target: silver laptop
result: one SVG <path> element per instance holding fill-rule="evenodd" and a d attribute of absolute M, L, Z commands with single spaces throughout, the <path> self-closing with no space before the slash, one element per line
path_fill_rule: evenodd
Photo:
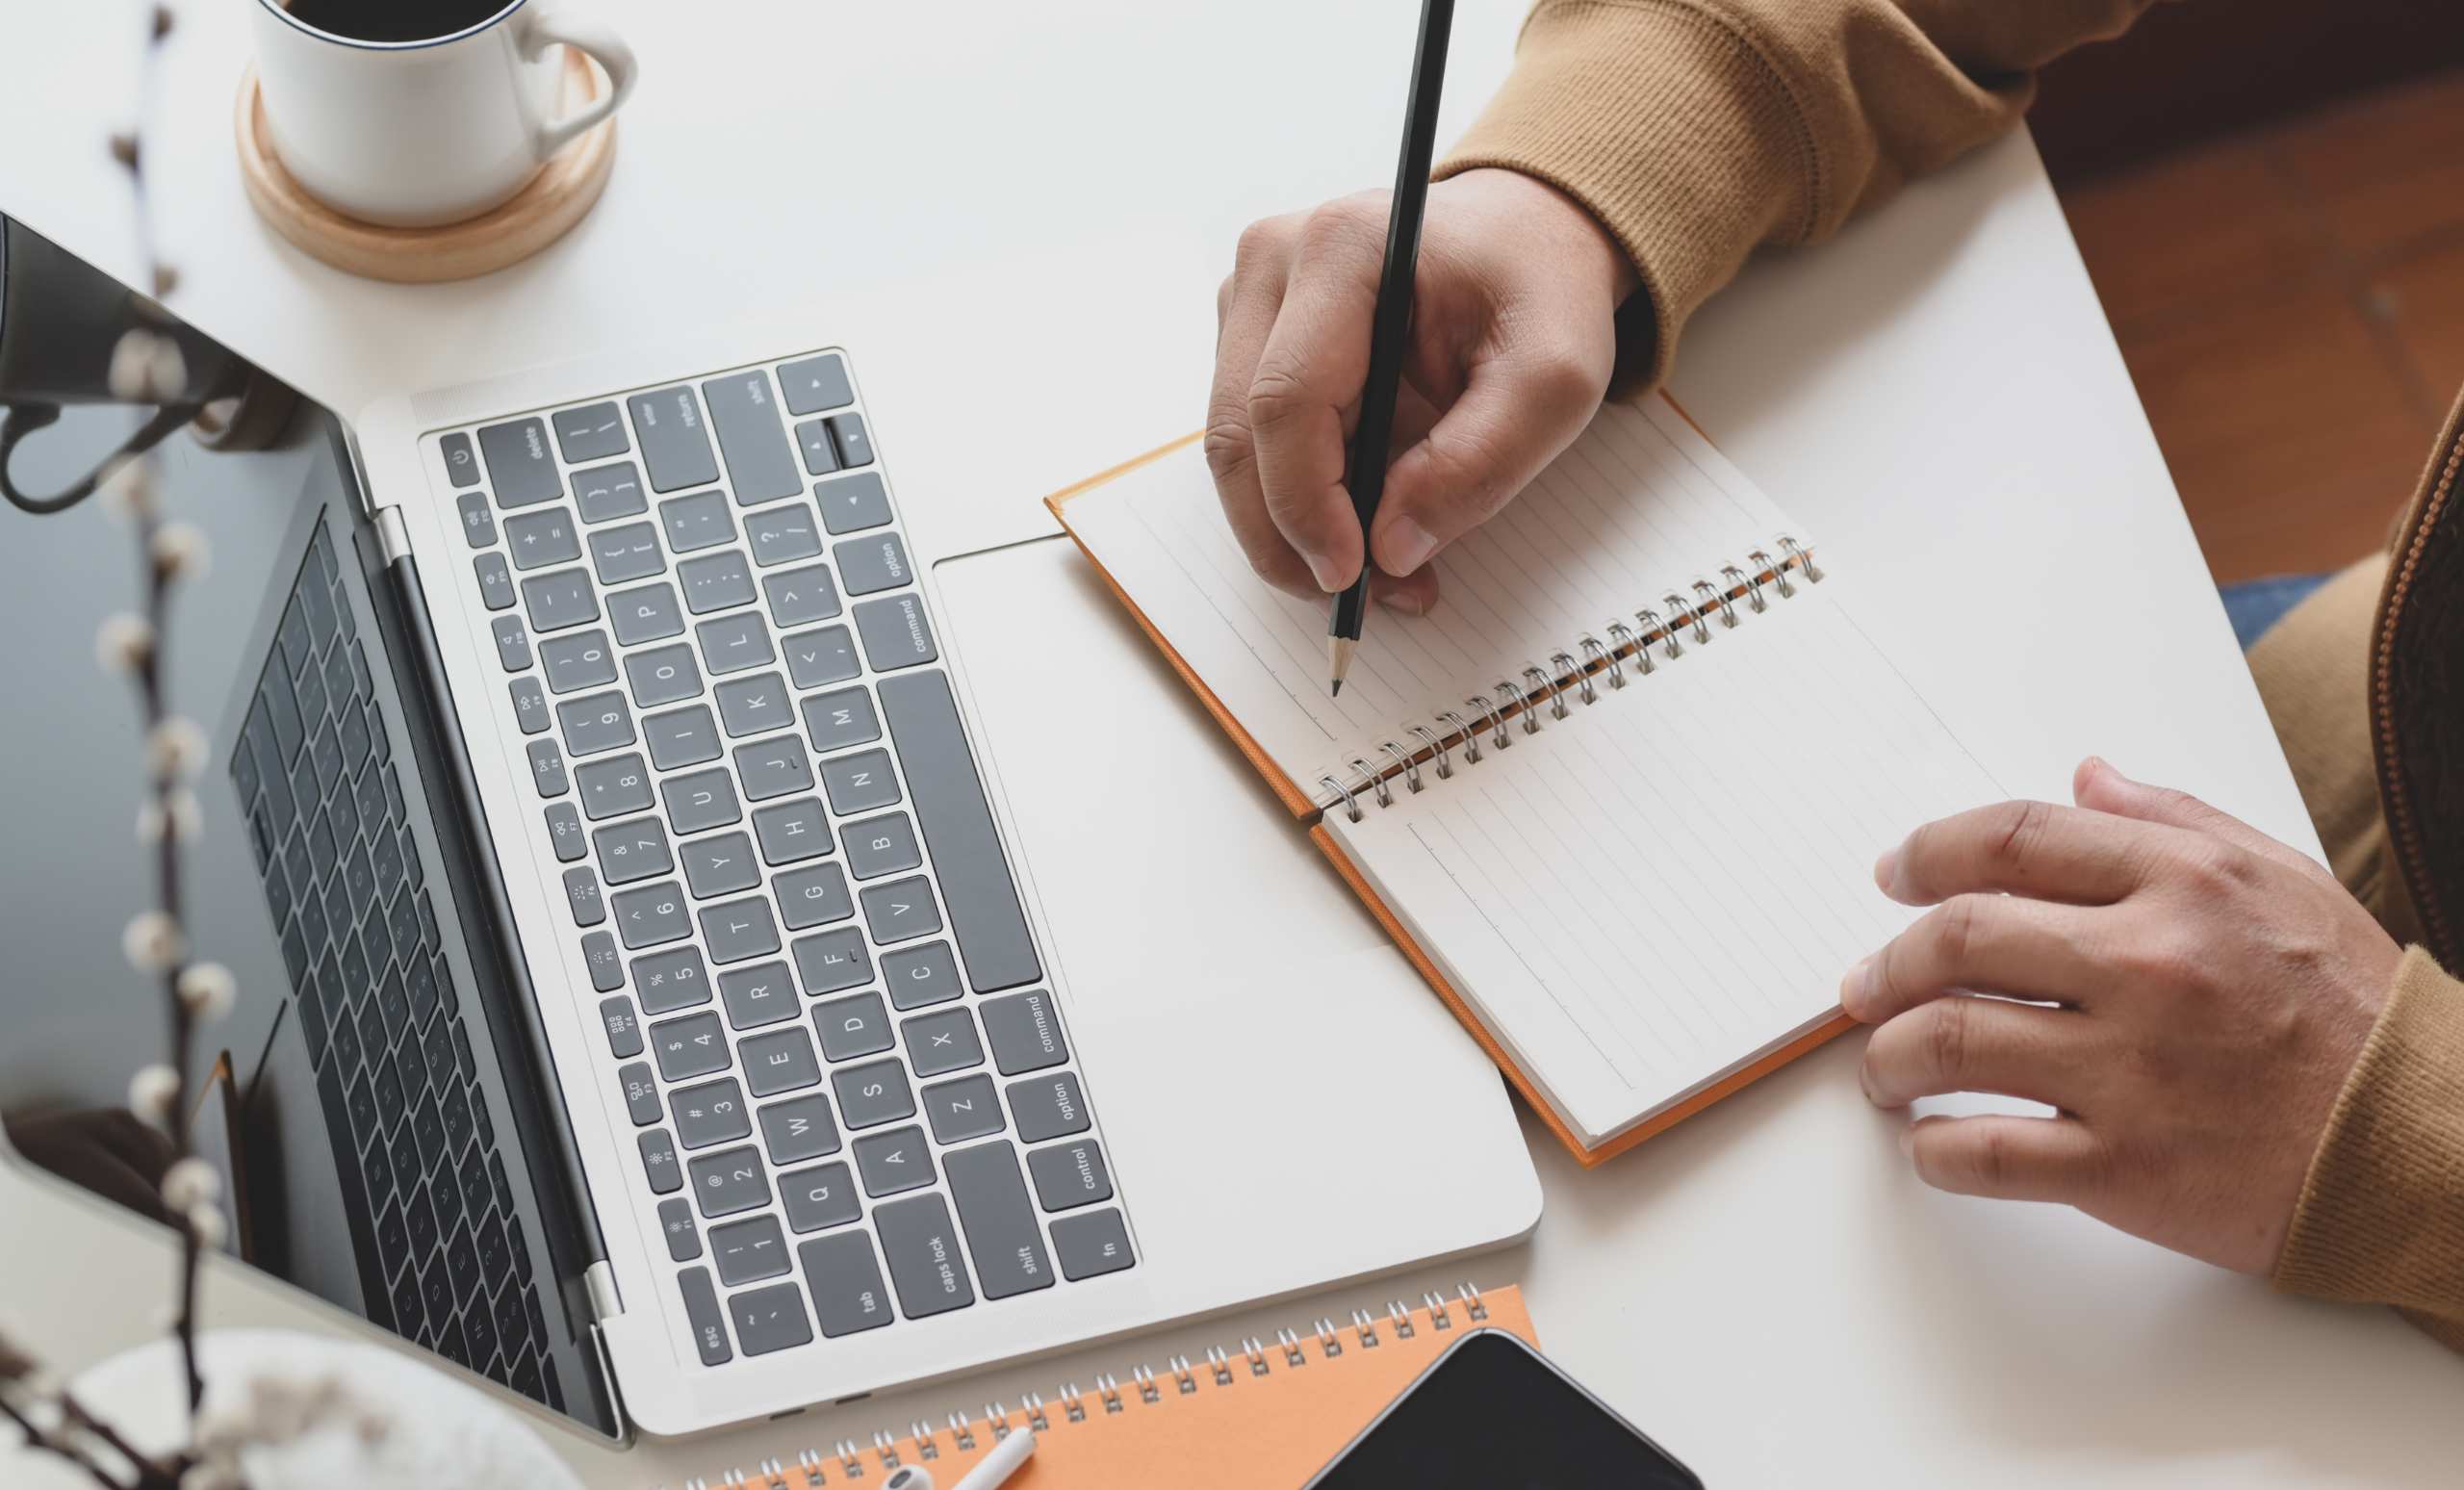
<path fill-rule="evenodd" d="M 1159 944 L 1135 972 L 1073 981 L 1054 905 L 1083 938 L 1137 938 L 1142 898 L 1176 893 L 1151 825 L 1066 809 L 1090 789 L 1054 766 L 1058 713 L 978 714 L 967 667 L 1048 672 L 1053 709 L 1101 721 L 1103 682 L 1018 649 L 1020 631 L 1122 627 L 1087 590 L 1008 605 L 960 590 L 1018 580 L 924 534 L 936 493 L 900 488 L 901 444 L 949 438 L 929 387 L 874 387 L 858 336 L 782 324 L 751 340 L 632 353 L 378 404 L 350 427 L 304 399 L 267 450 L 218 452 L 182 436 L 162 448 L 167 505 L 209 531 L 217 567 L 177 602 L 172 686 L 212 737 L 192 934 L 248 991 L 217 1041 L 204 1132 L 237 1196 L 235 1250 L 401 1337 L 603 1433 L 682 1433 L 869 1393 L 1519 1237 L 1536 1220 L 1539 1192 L 1501 1085 L 1383 952 L 1366 979 L 1277 955 L 1264 924 L 1243 967 Z M 0 1118 L 22 1157 L 146 1208 L 120 1096 L 130 1070 L 159 1051 L 159 1011 L 115 952 L 143 882 L 126 846 L 138 768 L 130 702 L 88 671 L 94 625 L 129 600 L 128 534 L 91 501 L 44 515 L 0 506 L 0 609 L 13 715 L 4 900 L 15 979 L 0 997 Z M 0 371 L 27 365 L 25 338 L 107 324 L 124 291 L 19 225 L 8 224 L 0 305 L 88 305 L 90 315 L 0 328 Z M 87 407 L 18 445 L 9 475 L 20 492 L 75 475 L 144 414 Z M 1343 1202 L 1397 1165 L 1432 1177 Z M 1265 892 L 1221 913 L 1263 923 L 1276 912 Z M 1330 989 L 1366 1002 L 1328 1023 Z M 1374 1048 L 1327 1050 L 1369 1027 Z M 1072 869 L 1039 883 L 1040 854 Z"/>

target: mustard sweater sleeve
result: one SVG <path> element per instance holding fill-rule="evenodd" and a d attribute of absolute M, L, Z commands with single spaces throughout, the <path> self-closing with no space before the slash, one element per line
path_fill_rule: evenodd
<path fill-rule="evenodd" d="M 2035 69 L 2074 45 L 2121 33 L 2155 0 L 1540 0 L 1527 20 L 1509 79 L 1436 174 L 1498 166 L 1541 178 L 1579 200 L 1624 244 L 1644 287 L 1621 317 L 1620 384 L 1628 390 L 1664 378 L 1685 320 L 1760 246 L 1818 243 L 1859 211 L 2013 125 L 2033 96 Z"/>

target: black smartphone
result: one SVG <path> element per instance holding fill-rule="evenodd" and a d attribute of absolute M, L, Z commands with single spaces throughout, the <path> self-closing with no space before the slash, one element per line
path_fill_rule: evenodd
<path fill-rule="evenodd" d="M 1518 1337 L 1497 1329 L 1478 1329 L 1454 1342 L 1308 1483 L 1307 1490 L 1702 1490 L 1699 1477 Z"/>

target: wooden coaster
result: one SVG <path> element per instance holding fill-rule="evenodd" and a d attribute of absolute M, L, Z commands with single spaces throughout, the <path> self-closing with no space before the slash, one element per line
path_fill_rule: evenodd
<path fill-rule="evenodd" d="M 330 266 L 367 277 L 401 283 L 437 283 L 480 275 L 519 262 L 559 239 L 598 201 L 613 167 L 616 119 L 611 116 L 552 157 L 512 198 L 481 216 L 455 223 L 417 228 L 381 227 L 346 217 L 305 192 L 275 156 L 257 80 L 252 67 L 242 78 L 236 120 L 237 143 L 247 197 L 266 221 L 291 244 Z M 567 47 L 563 108 L 588 103 L 609 86 L 597 67 L 580 53 Z"/>

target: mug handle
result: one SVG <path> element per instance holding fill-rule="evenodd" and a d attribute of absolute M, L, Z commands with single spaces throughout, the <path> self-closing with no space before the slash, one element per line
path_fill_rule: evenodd
<path fill-rule="evenodd" d="M 534 4 L 523 12 L 523 53 L 535 62 L 553 44 L 563 42 L 596 61 L 607 74 L 611 85 L 607 95 L 564 117 L 535 124 L 532 145 L 535 157 L 544 162 L 577 138 L 611 116 L 628 99 L 639 73 L 634 52 L 610 26 L 590 16 Z"/>
<path fill-rule="evenodd" d="M 164 405 L 116 450 L 105 457 L 84 477 L 49 497 L 36 498 L 20 492 L 9 475 L 9 467 L 20 438 L 57 423 L 63 411 L 57 404 L 28 401 L 13 405 L 0 402 L 0 499 L 33 515 L 44 516 L 69 508 L 89 497 L 121 460 L 146 451 L 175 430 L 193 421 L 198 411 L 192 406 Z"/>

